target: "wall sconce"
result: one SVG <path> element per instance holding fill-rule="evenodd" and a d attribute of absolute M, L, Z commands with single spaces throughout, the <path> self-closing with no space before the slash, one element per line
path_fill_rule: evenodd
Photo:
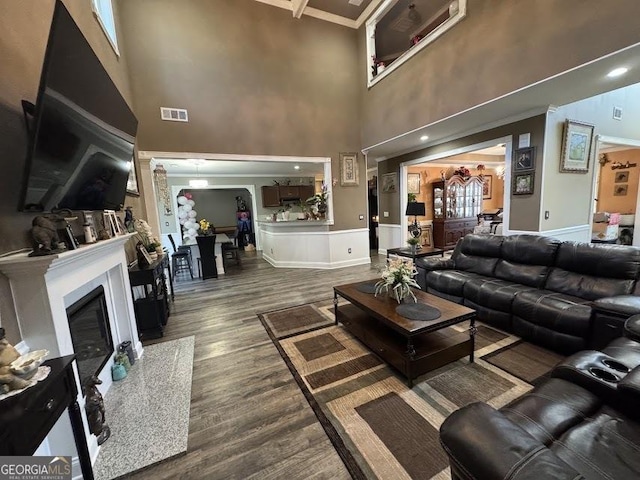
<path fill-rule="evenodd" d="M 608 158 L 606 153 L 604 153 L 599 155 L 599 163 L 601 166 L 605 166 L 608 163 L 610 163 L 610 161 Z"/>

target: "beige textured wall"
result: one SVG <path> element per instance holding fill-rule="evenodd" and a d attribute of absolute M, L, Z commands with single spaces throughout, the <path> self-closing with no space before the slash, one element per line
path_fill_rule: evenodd
<path fill-rule="evenodd" d="M 54 0 L 2 1 L 0 20 L 0 54 L 2 73 L 0 77 L 0 157 L 2 161 L 2 175 L 0 179 L 0 253 L 31 247 L 28 232 L 34 215 L 17 212 L 17 208 L 23 177 L 27 139 L 26 131 L 22 115 L 21 100 L 36 101 L 42 65 L 54 7 Z M 132 104 L 126 65 L 126 55 L 116 56 L 91 10 L 91 2 L 87 0 L 62 0 L 70 12 L 116 85 L 130 105 Z M 20 338 L 7 279 L 0 277 L 0 324 L 7 329 L 8 340 L 18 342 Z M 140 202 L 139 197 L 127 197 L 127 203 L 139 210 Z"/>
<path fill-rule="evenodd" d="M 588 174 L 572 173 L 560 173 L 560 158 L 564 123 L 567 118 L 595 125 L 594 135 L 602 135 L 640 140 L 640 85 L 634 85 L 595 97 L 563 106 L 548 114 L 545 143 L 545 165 L 543 202 L 541 211 L 549 210 L 551 217 L 547 220 L 541 218 L 540 222 L 542 231 L 590 224 L 589 214 L 592 200 L 592 190 L 595 160 L 597 156 L 593 145 Z M 614 106 L 624 106 L 622 120 L 613 120 L 612 115 Z"/>
<path fill-rule="evenodd" d="M 640 178 L 640 150 L 636 149 L 627 150 L 607 153 L 607 158 L 611 163 L 607 164 L 600 169 L 600 178 L 599 182 L 597 210 L 605 212 L 614 212 L 624 214 L 632 214 L 636 212 L 636 206 L 638 190 L 638 186 Z M 628 162 L 638 165 L 634 168 L 612 170 L 611 165 L 616 162 L 624 164 Z M 615 182 L 617 174 L 624 172 L 628 175 L 628 180 L 623 182 Z M 614 195 L 614 191 L 621 186 L 626 186 L 627 190 L 626 195 Z"/>
<path fill-rule="evenodd" d="M 399 165 L 404 162 L 469 146 L 511 135 L 517 140 L 517 136 L 524 133 L 531 133 L 531 146 L 536 146 L 536 165 L 541 165 L 543 153 L 545 124 L 545 114 L 531 118 L 437 145 L 393 158 L 379 163 L 379 179 L 384 173 L 393 172 L 399 172 Z M 537 231 L 541 198 L 540 182 L 542 175 L 542 168 L 536 168 L 534 191 L 533 195 L 511 197 L 510 228 L 514 230 Z M 389 211 L 391 216 L 385 218 L 380 215 L 380 223 L 387 224 L 400 224 L 400 193 L 380 193 L 379 198 L 380 212 Z"/>
<path fill-rule="evenodd" d="M 131 85 L 140 122 L 139 145 L 142 150 L 217 153 L 332 157 L 333 176 L 339 178 L 338 153 L 360 151 L 357 34 L 355 30 L 308 17 L 293 19 L 291 12 L 250 0 L 180 0 L 137 0 L 118 2 L 122 11 L 126 50 L 130 58 Z M 358 214 L 366 214 L 366 192 L 364 159 L 360 157 L 360 187 L 333 188 L 336 229 L 365 227 L 367 222 L 358 220 Z M 189 123 L 167 122 L 160 120 L 160 106 L 188 108 Z"/>
<path fill-rule="evenodd" d="M 640 17 L 640 3 L 636 0 L 618 0 L 611 5 L 601 0 L 468 0 L 467 17 L 460 23 L 370 89 L 366 88 L 366 54 L 364 50 L 365 26 L 359 29 L 360 63 L 359 79 L 363 109 L 363 146 L 369 146 L 477 105 L 617 50 L 640 42 L 640 30 L 636 21 L 631 20 Z"/>

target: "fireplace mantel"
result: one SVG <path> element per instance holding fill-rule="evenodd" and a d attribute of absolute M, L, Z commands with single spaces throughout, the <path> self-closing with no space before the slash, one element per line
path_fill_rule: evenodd
<path fill-rule="evenodd" d="M 131 341 L 138 358 L 143 354 L 143 348 L 138 336 L 124 245 L 133 234 L 126 234 L 68 251 L 47 256 L 31 257 L 23 253 L 0 258 L 0 270 L 9 280 L 22 340 L 30 350 L 45 349 L 49 350 L 51 358 L 68 355 L 74 353 L 66 309 L 92 290 L 103 285 L 114 347 L 124 341 Z M 49 437 L 48 455 L 70 455 L 75 449 L 70 426 L 56 426 Z M 111 359 L 104 367 L 99 376 L 103 383 L 99 388 L 104 396 L 111 384 Z M 89 434 L 86 418 L 82 407 L 85 432 L 92 459 L 97 456 L 98 448 L 95 437 Z M 78 380 L 77 369 L 74 368 L 79 393 L 78 402 L 83 408 L 84 398 Z"/>

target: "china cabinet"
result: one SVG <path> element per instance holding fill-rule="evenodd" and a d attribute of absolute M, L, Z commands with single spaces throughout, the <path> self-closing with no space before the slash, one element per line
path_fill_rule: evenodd
<path fill-rule="evenodd" d="M 438 248 L 445 248 L 454 247 L 458 240 L 465 235 L 472 232 L 478 221 L 478 216 L 482 210 L 483 183 L 481 179 L 477 177 L 464 178 L 457 175 L 448 180 L 432 183 L 433 193 L 433 224 L 434 246 Z"/>

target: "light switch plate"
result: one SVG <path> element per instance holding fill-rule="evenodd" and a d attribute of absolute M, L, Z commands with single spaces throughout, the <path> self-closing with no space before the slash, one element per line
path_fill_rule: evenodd
<path fill-rule="evenodd" d="M 390 212 L 386 211 L 384 213 L 383 211 L 383 216 L 385 217 L 389 217 L 389 213 Z"/>
<path fill-rule="evenodd" d="M 364 220 L 364 215 L 360 214 L 362 215 L 359 215 L 359 220 Z"/>

